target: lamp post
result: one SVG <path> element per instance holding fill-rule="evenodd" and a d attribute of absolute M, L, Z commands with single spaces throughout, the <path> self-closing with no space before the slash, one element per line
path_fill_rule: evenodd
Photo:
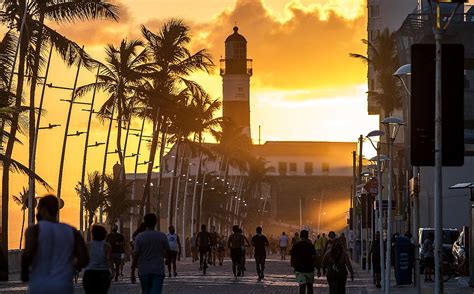
<path fill-rule="evenodd" d="M 420 267 L 419 248 L 420 247 L 419 240 L 419 187 L 418 189 L 420 174 L 420 168 L 417 166 L 413 166 L 412 169 L 413 178 L 411 178 L 413 190 L 410 192 L 413 199 L 413 212 L 412 227 L 415 243 L 415 270 L 414 281 L 416 293 L 421 293 Z M 405 76 L 407 78 L 411 77 L 411 64 L 406 64 L 397 69 L 397 70 L 393 75 L 400 80 L 407 94 L 408 100 L 406 109 L 408 118 L 407 124 L 407 128 L 405 131 L 406 135 L 407 157 L 407 167 L 410 163 L 411 145 L 411 97 L 411 92 L 405 80 Z"/>
<path fill-rule="evenodd" d="M 386 289 L 385 288 L 385 255 L 384 251 L 383 230 L 383 208 L 382 201 L 383 203 L 382 194 L 382 182 L 383 162 L 388 159 L 386 156 L 380 154 L 380 145 L 375 145 L 372 139 L 374 137 L 380 137 L 385 135 L 384 131 L 377 130 L 372 131 L 366 136 L 371 144 L 377 152 L 377 156 L 370 159 L 372 162 L 376 161 L 377 170 L 377 174 L 378 186 L 377 190 L 378 208 L 377 218 L 378 228 L 380 232 L 380 237 L 379 241 L 380 253 L 381 275 L 381 282 L 382 290 Z"/>
<path fill-rule="evenodd" d="M 402 120 L 398 118 L 394 117 L 387 117 L 381 122 L 385 127 L 386 141 L 388 146 L 389 156 L 389 160 L 388 193 L 388 200 L 387 223 L 387 252 L 390 252 L 391 248 L 392 228 L 392 210 L 393 188 L 393 148 L 394 142 L 399 130 L 400 126 L 404 124 Z M 391 262 L 391 254 L 387 254 L 386 270 L 385 293 L 390 293 Z"/>

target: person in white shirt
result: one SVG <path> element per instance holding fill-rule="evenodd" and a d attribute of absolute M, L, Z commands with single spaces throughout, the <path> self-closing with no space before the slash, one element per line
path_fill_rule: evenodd
<path fill-rule="evenodd" d="M 279 244 L 280 250 L 281 260 L 286 260 L 287 251 L 288 243 L 289 240 L 287 235 L 286 235 L 284 231 L 281 236 L 280 234 L 279 240 Z"/>
<path fill-rule="evenodd" d="M 181 254 L 181 244 L 179 238 L 179 236 L 175 233 L 175 229 L 174 226 L 170 226 L 169 229 L 169 233 L 167 234 L 167 238 L 169 243 L 170 249 L 168 252 L 167 256 L 167 260 L 166 262 L 168 267 L 169 277 L 170 279 L 171 277 L 171 266 L 173 265 L 174 274 L 175 278 L 177 275 L 176 262 L 177 256 Z"/>
<path fill-rule="evenodd" d="M 28 293 L 35 294 L 48 294 L 53 293 L 70 294 L 74 294 L 73 278 L 75 271 L 87 266 L 89 262 L 89 257 L 86 245 L 82 237 L 78 231 L 71 226 L 57 222 L 57 216 L 59 208 L 59 202 L 55 195 L 48 195 L 41 198 L 38 204 L 37 224 L 29 227 L 25 234 L 25 249 L 22 254 L 21 269 L 21 276 L 22 282 L 29 282 Z"/>

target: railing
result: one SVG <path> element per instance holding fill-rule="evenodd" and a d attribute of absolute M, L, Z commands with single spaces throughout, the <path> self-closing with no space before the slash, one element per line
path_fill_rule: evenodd
<path fill-rule="evenodd" d="M 228 74 L 245 74 L 250 76 L 253 75 L 253 66 L 252 68 L 253 60 L 251 59 L 242 60 L 236 59 L 221 59 L 220 62 L 220 75 L 222 76 Z"/>

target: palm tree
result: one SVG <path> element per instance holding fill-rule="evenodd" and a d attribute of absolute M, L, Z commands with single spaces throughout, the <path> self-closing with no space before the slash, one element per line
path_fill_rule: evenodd
<path fill-rule="evenodd" d="M 142 208 L 145 202 L 149 199 L 151 191 L 150 187 L 152 170 L 157 148 L 162 123 L 167 121 L 169 117 L 169 112 L 174 108 L 170 107 L 178 96 L 182 89 L 186 87 L 184 83 L 185 78 L 190 74 L 197 71 L 204 71 L 208 72 L 213 65 L 210 54 L 204 49 L 192 54 L 188 48 L 190 42 L 189 29 L 181 20 L 171 19 L 162 26 L 158 33 L 153 33 L 144 26 L 142 28 L 142 33 L 147 42 L 147 46 L 151 59 L 151 64 L 155 70 L 150 76 L 151 82 L 150 92 L 154 94 L 150 97 L 149 104 L 153 110 L 150 112 L 149 117 L 153 124 L 153 137 L 150 150 L 149 163 L 147 171 L 147 177 L 141 205 Z M 143 209 L 139 209 L 141 214 Z"/>
<path fill-rule="evenodd" d="M 368 92 L 369 98 L 371 98 L 380 106 L 383 111 L 385 116 L 390 116 L 394 110 L 402 106 L 402 99 L 400 86 L 398 80 L 392 75 L 399 68 L 399 58 L 396 43 L 395 33 L 386 28 L 373 42 L 363 39 L 362 42 L 368 46 L 368 50 L 372 52 L 371 57 L 355 53 L 350 53 L 350 56 L 370 65 L 374 68 L 376 75 L 376 80 L 381 90 Z"/>
<path fill-rule="evenodd" d="M 88 215 L 88 226 L 90 229 L 94 221 L 94 217 L 100 207 L 104 205 L 106 201 L 106 196 L 105 192 L 101 189 L 102 177 L 97 170 L 88 175 L 88 185 L 89 186 L 85 185 L 84 189 L 81 193 L 81 183 L 79 182 L 75 189 L 80 198 L 82 193 L 82 198 L 81 200 L 86 211 Z"/>
<path fill-rule="evenodd" d="M 267 166 L 268 161 L 267 161 L 262 157 L 255 157 L 250 159 L 248 163 L 249 169 L 248 168 L 249 187 L 252 192 L 252 198 L 261 199 L 262 189 L 262 184 L 269 181 L 268 174 L 275 172 L 275 167 L 271 166 Z"/>
<path fill-rule="evenodd" d="M 0 5 L 0 22 L 10 28 L 15 29 L 19 32 L 19 50 L 15 105 L 17 109 L 21 106 L 23 95 L 23 88 L 27 69 L 32 76 L 30 94 L 30 160 L 32 155 L 34 128 L 34 115 L 35 108 L 34 99 L 38 73 L 42 64 L 41 54 L 45 44 L 54 45 L 58 53 L 69 65 L 81 58 L 88 60 L 89 58 L 78 45 L 60 34 L 45 24 L 45 20 L 51 23 L 60 23 L 102 18 L 117 18 L 116 6 L 101 0 L 87 0 L 79 1 L 71 0 L 53 1 L 35 0 L 31 1 L 23 0 L 4 0 Z M 6 158 L 2 180 L 2 215 L 2 233 L 5 250 L 7 250 L 8 238 L 7 234 L 8 226 L 9 170 L 10 161 L 16 139 L 16 133 L 18 129 L 18 114 L 14 114 L 11 123 L 11 129 L 5 154 Z"/>
<path fill-rule="evenodd" d="M 124 155 L 122 152 L 122 122 L 129 119 L 132 113 L 133 107 L 133 97 L 137 88 L 142 82 L 147 66 L 145 62 L 147 57 L 146 51 L 143 47 L 143 43 L 139 40 L 122 40 L 118 48 L 110 44 L 106 48 L 106 60 L 105 64 L 101 64 L 101 68 L 98 77 L 97 83 L 93 83 L 77 88 L 77 96 L 81 96 L 95 88 L 105 91 L 108 95 L 108 99 L 104 103 L 98 113 L 103 117 L 110 117 L 110 110 L 114 105 L 117 110 L 116 119 L 118 124 L 117 133 L 116 148 L 122 168 L 121 179 L 125 182 L 125 166 Z"/>
<path fill-rule="evenodd" d="M 14 202 L 18 205 L 19 205 L 22 211 L 22 225 L 20 235 L 20 239 L 19 248 L 21 251 L 22 246 L 23 234 L 24 230 L 25 218 L 25 214 L 26 210 L 28 207 L 28 198 L 29 192 L 27 188 L 23 186 L 23 189 L 18 196 L 13 195 L 12 197 Z"/>
<path fill-rule="evenodd" d="M 132 182 L 125 183 L 118 177 L 105 176 L 105 182 L 107 186 L 107 189 L 105 193 L 105 197 L 106 199 L 104 212 L 107 214 L 107 222 L 112 225 L 118 221 L 123 219 L 130 214 L 130 209 L 135 206 L 136 202 L 128 198 Z"/>

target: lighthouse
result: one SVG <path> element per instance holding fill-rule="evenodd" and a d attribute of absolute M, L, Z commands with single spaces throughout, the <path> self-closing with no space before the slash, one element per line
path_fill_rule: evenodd
<path fill-rule="evenodd" d="M 250 92 L 250 78 L 252 75 L 252 60 L 247 58 L 247 41 L 242 35 L 238 33 L 238 27 L 233 28 L 234 33 L 227 37 L 225 41 L 225 59 L 220 59 L 220 73 L 223 79 L 223 116 L 228 118 L 238 126 L 242 127 L 244 133 L 250 137 L 250 104 L 249 100 Z"/>

